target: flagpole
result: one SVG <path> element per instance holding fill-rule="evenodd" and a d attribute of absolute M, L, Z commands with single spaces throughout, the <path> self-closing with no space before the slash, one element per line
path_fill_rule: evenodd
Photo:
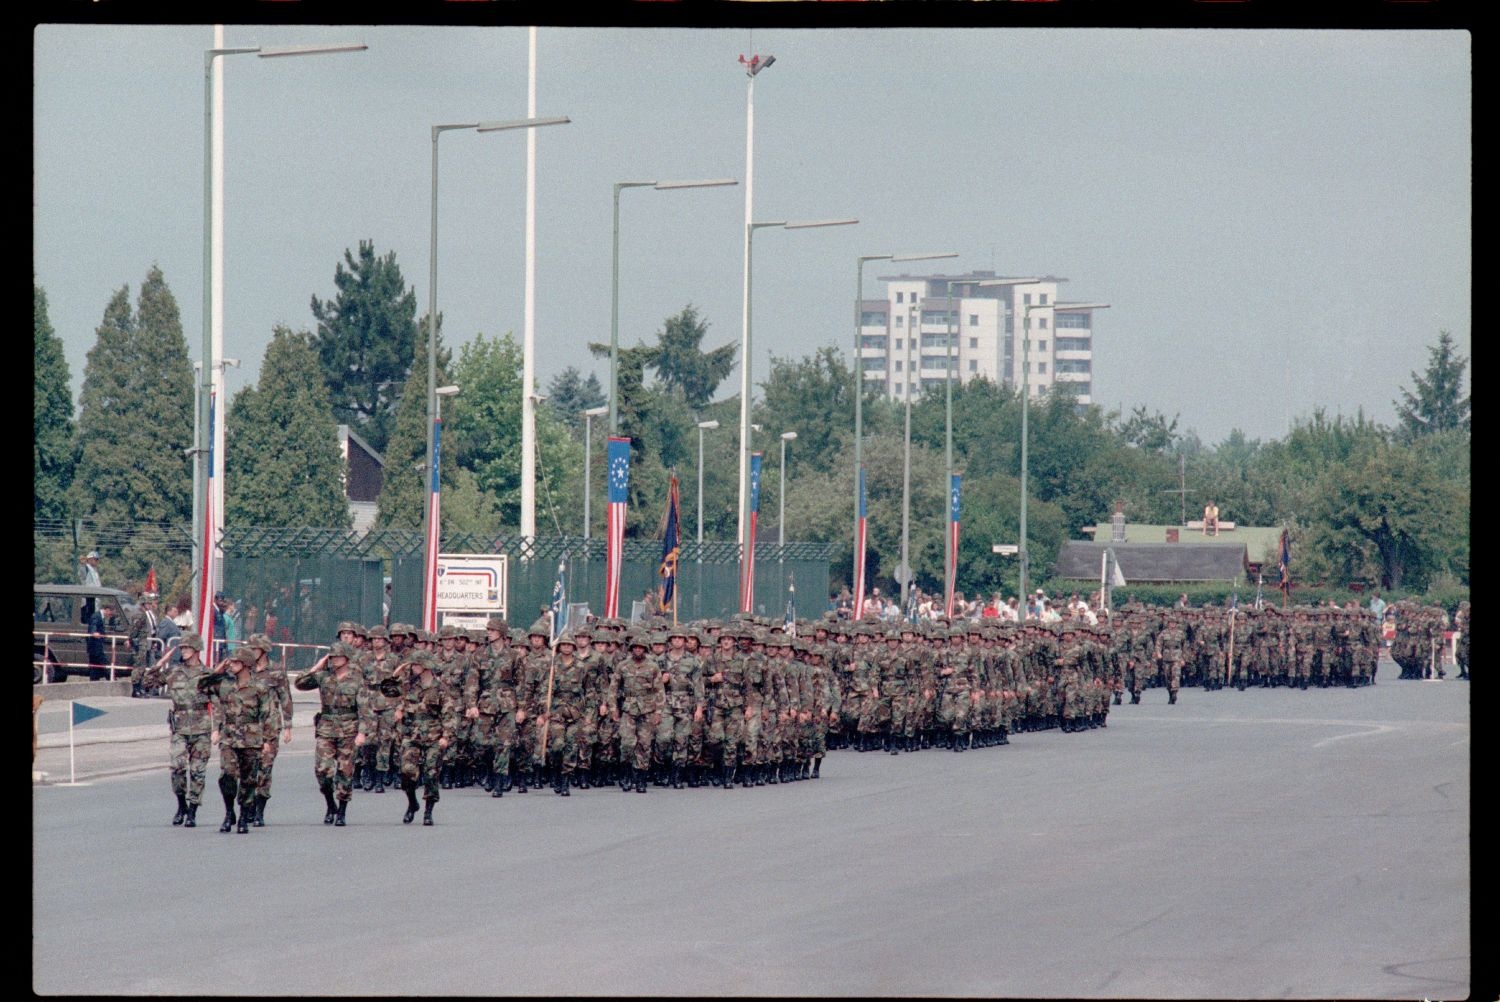
<path fill-rule="evenodd" d="M 69 785 L 76 785 L 76 774 L 74 748 L 74 725 L 73 721 L 76 710 L 76 701 L 70 699 L 69 704 L 69 748 L 70 770 L 70 781 Z"/>

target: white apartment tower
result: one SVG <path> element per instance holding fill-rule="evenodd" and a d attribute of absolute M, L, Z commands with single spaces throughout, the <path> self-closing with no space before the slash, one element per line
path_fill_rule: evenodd
<path fill-rule="evenodd" d="M 1066 278 L 1005 278 L 985 270 L 961 275 L 885 276 L 886 298 L 861 302 L 859 365 L 867 388 L 877 386 L 892 400 L 944 387 L 950 359 L 957 382 L 983 377 L 1010 388 L 1022 385 L 1022 343 L 1016 335 L 1030 308 L 1029 387 L 1033 398 L 1043 395 L 1056 383 L 1072 383 L 1080 405 L 1093 401 L 1092 313 L 1098 304 L 1072 306 L 1058 300 L 1057 287 Z"/>

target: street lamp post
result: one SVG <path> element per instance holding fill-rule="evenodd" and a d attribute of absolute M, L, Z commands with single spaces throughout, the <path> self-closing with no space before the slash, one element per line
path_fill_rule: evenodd
<path fill-rule="evenodd" d="M 436 602 L 437 563 L 440 546 L 440 499 L 441 487 L 440 474 L 441 398 L 458 394 L 461 388 L 455 384 L 434 388 L 435 414 L 429 438 L 429 460 L 424 468 L 429 478 L 429 496 L 426 508 L 427 532 L 424 560 L 423 628 L 431 632 L 438 629 Z"/>
<path fill-rule="evenodd" d="M 591 531 L 591 512 L 590 508 L 591 492 L 591 422 L 593 417 L 601 416 L 607 414 L 610 409 L 606 406 L 588 409 L 583 412 L 585 419 L 585 468 L 584 501 L 584 521 L 583 538 L 588 541 Z"/>
<path fill-rule="evenodd" d="M 749 544 L 747 511 L 749 487 L 751 362 L 751 267 L 754 230 L 761 228 L 806 229 L 858 224 L 857 218 L 827 220 L 746 222 L 746 257 L 742 343 L 740 356 L 741 368 L 739 469 L 737 537 L 741 545 L 742 560 Z"/>
<path fill-rule="evenodd" d="M 217 534 L 209 538 L 211 482 L 222 484 L 223 448 L 214 449 L 211 440 L 223 441 L 211 426 L 209 413 L 216 381 L 223 378 L 215 344 L 215 301 L 221 290 L 221 275 L 215 266 L 214 239 L 216 231 L 215 193 L 222 189 L 222 164 L 216 142 L 215 77 L 216 60 L 223 55 L 254 54 L 261 58 L 272 58 L 363 51 L 368 47 L 359 43 L 271 47 L 222 47 L 222 27 L 215 30 L 216 47 L 204 50 L 204 188 L 202 270 L 203 274 L 202 307 L 203 318 L 201 383 L 197 411 L 198 430 L 195 439 L 198 472 L 194 501 L 194 537 L 195 565 L 201 577 L 194 619 L 202 632 L 209 599 L 215 587 L 213 566 Z"/>
<path fill-rule="evenodd" d="M 908 322 L 905 341 L 906 352 L 903 379 L 903 395 L 905 399 L 904 422 L 903 483 L 901 561 L 899 569 L 901 573 L 901 608 L 904 614 L 908 604 L 910 583 L 912 576 L 909 554 L 911 427 L 911 401 L 914 386 L 911 382 L 911 350 L 918 324 L 917 306 L 913 304 L 908 310 Z"/>
<path fill-rule="evenodd" d="M 786 450 L 787 442 L 797 439 L 797 432 L 791 431 L 781 434 L 780 461 L 779 499 L 778 530 L 778 546 L 784 546 L 785 540 L 784 528 L 785 512 L 786 480 Z"/>
<path fill-rule="evenodd" d="M 431 126 L 431 172 L 429 270 L 429 295 L 427 363 L 427 415 L 429 426 L 436 420 L 437 412 L 436 396 L 437 305 L 438 191 L 438 140 L 443 131 L 474 130 L 481 133 L 533 128 L 543 126 L 569 123 L 569 117 L 558 117 L 482 122 L 439 124 Z M 427 470 L 433 468 L 433 443 L 430 438 L 427 444 Z M 425 526 L 427 539 L 431 540 L 435 534 L 430 524 Z M 429 563 L 435 562 L 435 553 L 428 556 Z M 523 399 L 523 407 L 530 407 L 530 402 Z M 424 609 L 424 616 L 431 615 Z"/>
<path fill-rule="evenodd" d="M 855 314 L 855 333 L 853 363 L 855 419 L 854 444 L 854 488 L 855 560 L 860 559 L 858 537 L 859 485 L 859 474 L 862 467 L 862 401 L 864 393 L 864 375 L 861 336 L 863 292 L 862 276 L 864 264 L 869 261 L 881 261 L 904 262 L 958 257 L 958 252 L 941 252 L 939 253 L 878 255 L 866 255 L 857 258 L 857 268 Z M 857 570 L 853 576 L 858 578 Z"/>
<path fill-rule="evenodd" d="M 620 203 L 620 192 L 627 188 L 649 187 L 658 190 L 674 190 L 738 185 L 736 178 L 686 181 L 634 181 L 618 182 L 613 185 L 613 204 L 610 362 L 608 400 L 609 434 L 619 434 L 617 405 L 619 265 Z"/>

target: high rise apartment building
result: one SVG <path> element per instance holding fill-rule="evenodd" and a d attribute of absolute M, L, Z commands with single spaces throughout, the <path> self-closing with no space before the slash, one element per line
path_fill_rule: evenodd
<path fill-rule="evenodd" d="M 1093 401 L 1092 313 L 1103 304 L 1070 304 L 1058 301 L 1058 286 L 1065 278 L 1007 278 L 988 271 L 975 271 L 964 275 L 886 276 L 886 299 L 861 300 L 859 365 L 867 388 L 879 387 L 891 400 L 944 388 L 950 363 L 957 382 L 983 377 L 1011 388 L 1023 385 L 1023 356 L 1031 368 L 1025 380 L 1033 397 L 1044 395 L 1055 383 L 1071 383 L 1081 404 Z M 1029 316 L 1030 324 L 1029 353 L 1016 333 Z"/>

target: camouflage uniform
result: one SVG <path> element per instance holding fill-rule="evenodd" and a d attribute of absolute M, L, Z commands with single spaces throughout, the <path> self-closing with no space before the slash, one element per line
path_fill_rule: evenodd
<path fill-rule="evenodd" d="M 1181 677 L 1186 640 L 1182 627 L 1175 622 L 1169 621 L 1157 635 L 1155 647 L 1155 661 L 1165 677 L 1169 693 L 1169 703 L 1175 703 L 1181 682 Z"/>
<path fill-rule="evenodd" d="M 648 655 L 649 643 L 645 636 L 635 635 L 626 639 L 627 656 L 615 662 L 606 690 L 605 703 L 611 717 L 618 722 L 619 757 L 621 764 L 631 769 L 630 783 L 622 785 L 641 793 L 646 792 L 647 774 L 651 765 L 652 742 L 661 724 L 665 697 L 661 668 L 654 657 Z"/>
<path fill-rule="evenodd" d="M 145 670 L 142 684 L 148 688 L 164 688 L 172 705 L 167 716 L 171 733 L 171 785 L 178 802 L 178 812 L 172 824 L 196 827 L 196 811 L 201 801 L 211 747 L 212 711 L 209 695 L 200 690 L 198 683 L 208 675 L 208 668 L 200 661 L 187 665 L 175 651 L 170 659 Z M 197 634 L 189 634 L 182 642 L 182 650 L 201 651 L 201 641 Z"/>
<path fill-rule="evenodd" d="M 266 733 L 269 749 L 261 764 L 259 787 L 256 793 L 256 812 L 253 824 L 258 827 L 264 826 L 264 808 L 271 795 L 272 771 L 278 754 L 283 731 L 291 732 L 293 717 L 293 704 L 289 679 L 284 665 L 269 658 L 272 644 L 269 638 L 261 633 L 250 637 L 245 648 L 258 653 L 255 678 L 270 691 L 273 698 L 273 708 L 267 722 Z"/>
<path fill-rule="evenodd" d="M 328 809 L 323 823 L 344 826 L 347 803 L 352 794 L 356 738 L 363 734 L 366 741 L 375 729 L 374 712 L 366 701 L 364 679 L 360 671 L 351 663 L 356 651 L 347 644 L 334 644 L 323 669 L 303 673 L 294 684 L 299 691 L 319 691 L 322 709 L 315 715 L 315 742 L 314 773 Z M 341 656 L 347 660 L 340 669 L 327 663 Z"/>
<path fill-rule="evenodd" d="M 671 786 L 681 788 L 683 781 L 683 771 L 697 750 L 693 746 L 695 728 L 701 744 L 701 723 L 704 702 L 703 667 L 696 655 L 670 651 L 661 661 L 665 700 L 657 744 L 659 754 L 671 767 Z"/>
<path fill-rule="evenodd" d="M 435 673 L 435 660 L 429 653 L 417 651 L 403 657 L 404 671 L 383 684 L 385 693 L 396 701 L 396 717 L 401 740 L 400 760 L 403 790 L 407 793 L 408 809 L 403 821 L 410 824 L 417 807 L 415 791 L 419 783 L 423 785 L 425 802 L 424 825 L 431 825 L 433 805 L 440 799 L 440 773 L 444 749 L 452 745 L 458 724 L 457 700 Z"/>
<path fill-rule="evenodd" d="M 240 810 L 237 831 L 245 833 L 252 818 L 256 817 L 256 795 L 259 788 L 262 756 L 268 750 L 271 728 L 280 715 L 276 699 L 268 687 L 253 677 L 251 666 L 257 652 L 247 646 L 219 666 L 235 674 L 220 670 L 204 676 L 198 684 L 219 712 L 220 777 L 218 783 L 228 813 L 219 831 L 228 832 L 235 823 L 235 805 L 237 797 Z"/>

